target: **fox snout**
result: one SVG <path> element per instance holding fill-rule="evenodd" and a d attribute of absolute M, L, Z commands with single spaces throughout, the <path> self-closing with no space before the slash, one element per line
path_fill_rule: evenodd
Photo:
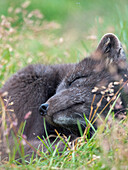
<path fill-rule="evenodd" d="M 48 113 L 47 112 L 49 105 L 46 103 L 42 104 L 41 104 L 39 108 L 39 113 L 43 116 L 44 116 Z"/>

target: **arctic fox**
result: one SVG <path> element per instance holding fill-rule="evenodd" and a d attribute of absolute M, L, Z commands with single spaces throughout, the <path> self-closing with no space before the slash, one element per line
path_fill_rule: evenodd
<path fill-rule="evenodd" d="M 119 93 L 121 93 L 114 108 L 114 112 L 119 112 L 122 108 L 126 108 L 128 102 L 127 97 L 128 89 L 127 84 L 127 80 L 128 72 L 127 67 L 126 56 L 122 46 L 118 38 L 112 33 L 108 33 L 103 36 L 97 48 L 90 56 L 75 64 L 49 65 L 48 66 L 39 64 L 35 65 L 30 65 L 23 69 L 19 71 L 10 78 L 0 90 L 1 97 L 4 99 L 6 98 L 9 102 L 13 102 L 13 105 L 9 105 L 7 109 L 9 110 L 13 109 L 16 116 L 18 120 L 18 124 L 17 128 L 19 128 L 22 121 L 24 121 L 24 118 L 27 113 L 31 113 L 31 117 L 26 120 L 26 124 L 24 130 L 24 134 L 29 142 L 35 147 L 42 143 L 37 138 L 38 135 L 41 139 L 43 135 L 46 137 L 43 118 L 44 117 L 46 121 L 46 126 L 48 135 L 55 134 L 55 128 L 59 133 L 64 134 L 68 137 L 70 135 L 75 135 L 76 138 L 80 135 L 77 123 L 79 121 L 83 131 L 85 130 L 86 126 L 84 115 L 89 120 L 95 121 L 94 126 L 97 127 L 95 120 L 97 113 L 103 112 L 101 115 L 105 117 L 109 110 L 109 106 L 108 101 L 114 101 Z M 34 152 L 29 146 L 26 146 L 25 151 L 26 154 Z M 91 109 L 91 104 L 93 104 L 93 110 L 97 110 L 95 116 L 90 115 Z M 3 95 L 6 91 L 8 95 Z M 61 144 L 60 149 L 64 147 Z M 11 117 L 12 112 L 9 112 Z M 7 154 L 3 154 L 2 159 L 5 155 Z M 105 109 L 103 108 L 108 105 Z M 93 99 L 95 101 L 92 103 Z M 4 101 L 5 105 L 7 103 Z M 53 144 L 53 148 L 55 147 Z"/>

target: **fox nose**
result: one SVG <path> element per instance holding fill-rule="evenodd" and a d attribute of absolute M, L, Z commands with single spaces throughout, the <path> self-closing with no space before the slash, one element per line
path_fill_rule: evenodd
<path fill-rule="evenodd" d="M 41 104 L 40 108 L 39 106 L 39 111 L 42 116 L 45 116 L 47 113 L 48 108 L 48 104 L 44 103 L 45 104 Z"/>

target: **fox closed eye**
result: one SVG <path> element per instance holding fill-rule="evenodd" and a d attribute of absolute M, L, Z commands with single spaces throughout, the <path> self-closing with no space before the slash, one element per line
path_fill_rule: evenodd
<path fill-rule="evenodd" d="M 80 79 L 84 80 L 83 79 L 88 77 L 86 76 L 82 76 L 84 77 L 78 77 L 74 78 L 70 83 L 69 81 L 69 86 L 70 86 L 75 82 L 78 80 L 82 80 Z"/>

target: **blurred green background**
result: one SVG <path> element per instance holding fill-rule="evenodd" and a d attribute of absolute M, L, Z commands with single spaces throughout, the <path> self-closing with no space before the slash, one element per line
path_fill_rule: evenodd
<path fill-rule="evenodd" d="M 118 36 L 127 52 L 128 46 L 128 4 L 127 0 L 33 0 L 29 1 L 17 0 L 0 0 L 1 31 L 0 32 L 0 51 L 1 67 L 2 69 L 0 77 L 2 81 L 6 80 L 8 77 L 19 69 L 29 64 L 34 63 L 52 64 L 59 63 L 64 63 L 77 62 L 94 51 L 100 39 L 105 33 L 110 32 L 114 33 Z M 9 21 L 10 25 L 8 29 L 5 23 Z M 34 12 L 37 8 L 38 12 Z"/>
<path fill-rule="evenodd" d="M 45 16 L 46 20 L 55 20 L 60 22 L 64 24 L 67 21 L 71 20 L 76 21 L 79 26 L 80 23 L 81 27 L 84 23 L 87 28 L 89 27 L 91 23 L 95 22 L 95 18 L 98 17 L 103 17 L 107 23 L 108 24 L 118 24 L 120 16 L 121 17 L 126 20 L 126 14 L 128 6 L 127 5 L 127 0 L 96 0 L 98 1 L 92 0 L 43 0 L 30 0 L 31 3 L 28 9 L 31 10 L 36 8 L 40 10 Z M 1 0 L 0 3 L 0 15 L 5 14 L 3 15 L 8 15 L 8 7 L 11 6 L 20 7 L 20 5 L 25 1 L 21 0 Z M 89 24 L 88 26 L 85 24 Z"/>
<path fill-rule="evenodd" d="M 30 4 L 28 8 L 29 12 L 30 11 L 34 9 L 39 9 L 44 15 L 46 20 L 50 20 L 48 21 L 54 20 L 62 24 L 63 24 L 63 29 L 68 27 L 68 29 L 77 28 L 83 31 L 88 31 L 88 29 L 92 28 L 98 19 L 101 18 L 102 22 L 102 26 L 100 27 L 104 26 L 104 28 L 109 25 L 115 27 L 116 25 L 120 28 L 120 20 L 122 20 L 127 21 L 128 9 L 128 1 L 126 0 L 75 0 L 30 0 Z M 0 15 L 8 15 L 8 8 L 11 6 L 16 7 L 20 7 L 20 5 L 25 1 L 21 0 L 1 0 L 0 3 Z"/>

